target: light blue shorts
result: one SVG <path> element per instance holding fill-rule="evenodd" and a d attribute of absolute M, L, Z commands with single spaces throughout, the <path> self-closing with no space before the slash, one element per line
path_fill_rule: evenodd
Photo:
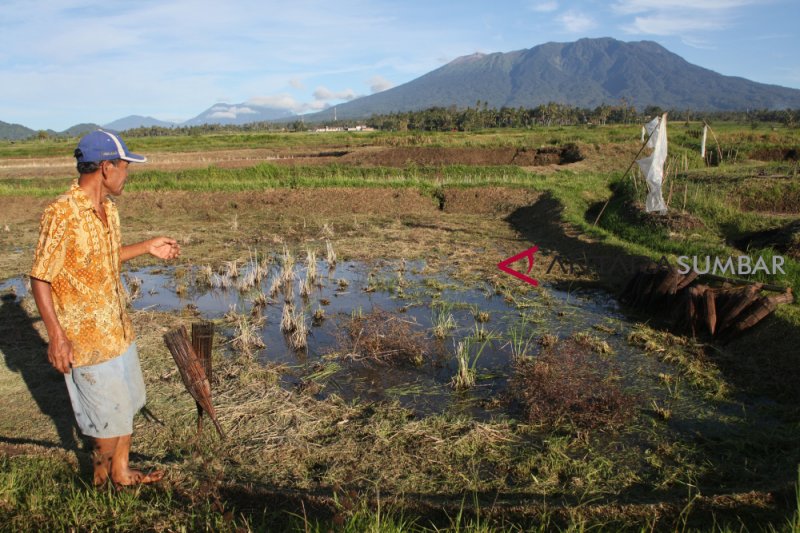
<path fill-rule="evenodd" d="M 135 342 L 120 356 L 102 363 L 74 368 L 64 376 L 78 427 L 82 433 L 90 437 L 101 438 L 110 438 L 132 434 L 134 416 L 145 404 L 145 387 Z"/>

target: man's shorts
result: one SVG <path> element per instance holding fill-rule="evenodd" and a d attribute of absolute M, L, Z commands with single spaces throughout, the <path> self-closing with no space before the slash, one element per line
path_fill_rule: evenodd
<path fill-rule="evenodd" d="M 136 346 L 134 341 L 123 354 L 113 359 L 98 364 L 73 368 L 70 373 L 65 374 L 65 380 L 79 429 L 85 435 L 97 438 L 110 438 L 132 434 L 134 416 L 145 404 L 145 387 Z"/>

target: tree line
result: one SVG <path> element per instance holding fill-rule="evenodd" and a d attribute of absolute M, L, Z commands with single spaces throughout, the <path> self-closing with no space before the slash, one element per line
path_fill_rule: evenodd
<path fill-rule="evenodd" d="M 286 122 L 257 122 L 241 125 L 206 124 L 202 125 L 166 127 L 154 126 L 129 129 L 124 132 L 128 137 L 144 137 L 225 133 L 297 131 L 307 131 L 318 127 L 333 126 L 345 128 L 363 124 L 378 130 L 389 131 L 471 131 L 490 128 L 529 128 L 537 126 L 602 125 L 611 124 L 641 124 L 666 111 L 673 120 L 705 120 L 712 122 L 758 123 L 763 122 L 783 124 L 792 128 L 800 125 L 800 109 L 695 112 L 690 110 L 664 109 L 658 106 L 649 106 L 639 110 L 626 101 L 616 105 L 603 104 L 592 109 L 566 105 L 552 102 L 531 108 L 490 108 L 486 102 L 477 101 L 475 107 L 459 108 L 455 106 L 429 108 L 424 110 L 377 114 L 367 119 L 343 119 L 335 121 L 307 122 L 302 118 Z"/>

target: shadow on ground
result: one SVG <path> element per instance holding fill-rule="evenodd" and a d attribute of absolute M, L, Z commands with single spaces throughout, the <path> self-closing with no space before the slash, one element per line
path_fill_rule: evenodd
<path fill-rule="evenodd" d="M 550 195 L 544 194 L 534 204 L 516 209 L 505 219 L 523 238 L 537 246 L 541 252 L 549 257 L 544 266 L 550 271 L 542 276 L 543 281 L 559 286 L 566 285 L 576 286 L 585 285 L 602 287 L 617 295 L 630 277 L 635 273 L 639 265 L 648 263 L 650 259 L 644 256 L 631 255 L 618 247 L 594 240 L 583 238 L 580 232 L 562 221 L 563 215 L 563 206 Z"/>
<path fill-rule="evenodd" d="M 51 420 L 58 437 L 56 442 L 23 437 L 16 435 L 0 435 L 0 443 L 14 445 L 31 444 L 47 448 L 64 449 L 74 452 L 78 458 L 82 473 L 91 471 L 90 459 L 84 450 L 88 449 L 88 443 L 83 440 L 76 426 L 70 401 L 63 378 L 47 361 L 47 345 L 34 327 L 37 318 L 32 318 L 21 305 L 21 301 L 12 295 L 3 295 L 0 308 L 0 351 L 4 363 L 11 372 L 18 374 L 23 381 L 41 413 Z"/>

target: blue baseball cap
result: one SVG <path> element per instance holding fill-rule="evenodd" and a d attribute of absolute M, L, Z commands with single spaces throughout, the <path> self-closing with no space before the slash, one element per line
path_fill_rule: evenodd
<path fill-rule="evenodd" d="M 121 159 L 131 162 L 142 163 L 146 162 L 147 158 L 141 155 L 131 153 L 121 138 L 110 132 L 102 130 L 96 130 L 84 136 L 79 142 L 75 152 L 77 163 L 107 161 Z"/>

